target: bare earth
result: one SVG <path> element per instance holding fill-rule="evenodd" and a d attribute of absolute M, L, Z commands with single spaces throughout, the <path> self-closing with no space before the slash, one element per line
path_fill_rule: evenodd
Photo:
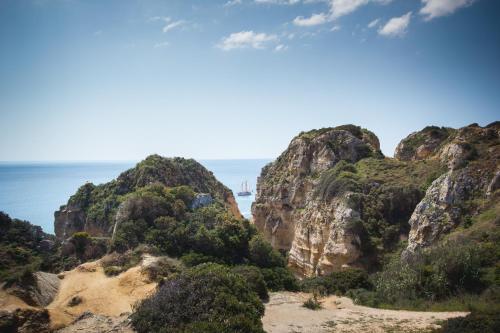
<path fill-rule="evenodd" d="M 138 301 L 144 298 L 155 289 L 157 283 L 152 283 L 141 272 L 141 266 L 136 266 L 121 274 L 115 277 L 106 277 L 98 261 L 84 264 L 70 271 L 64 273 L 64 277 L 61 281 L 61 286 L 58 294 L 52 303 L 47 306 L 51 317 L 52 324 L 54 328 L 61 327 L 67 325 L 83 313 L 87 311 L 100 315 L 117 317 L 124 313 L 132 311 L 132 306 Z M 75 296 L 79 296 L 83 299 L 82 303 L 72 307 L 68 306 L 68 302 Z M 144 258 L 146 262 L 150 258 Z"/>
<path fill-rule="evenodd" d="M 303 307 L 303 302 L 311 295 L 302 293 L 279 292 L 270 294 L 270 300 L 266 305 L 266 311 L 263 319 L 264 329 L 269 333 L 314 333 L 333 332 L 337 333 L 346 332 L 368 332 L 372 333 L 387 332 L 422 332 L 437 327 L 436 322 L 440 320 L 467 315 L 463 312 L 420 312 L 396 310 L 384 310 L 354 305 L 351 299 L 343 297 L 332 296 L 322 299 L 323 309 L 314 311 Z"/>

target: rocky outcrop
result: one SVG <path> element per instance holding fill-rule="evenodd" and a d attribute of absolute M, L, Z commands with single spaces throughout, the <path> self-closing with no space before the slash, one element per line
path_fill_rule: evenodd
<path fill-rule="evenodd" d="M 459 129 L 447 138 L 447 143 L 433 153 L 450 169 L 447 173 L 436 179 L 428 189 L 425 196 L 415 209 L 409 221 L 411 228 L 408 241 L 408 247 L 402 256 L 408 256 L 418 250 L 434 244 L 445 234 L 453 230 L 456 226 L 480 212 L 481 206 L 487 206 L 488 198 L 498 187 L 498 168 L 500 161 L 500 141 L 499 137 L 500 123 L 495 123 L 483 128 L 475 124 Z"/>
<path fill-rule="evenodd" d="M 333 167 L 340 161 L 356 162 L 361 159 L 372 156 L 380 156 L 378 139 L 373 133 L 355 126 L 349 125 L 335 128 L 329 128 L 302 133 L 292 140 L 286 151 L 275 161 L 264 168 L 258 180 L 256 199 L 252 206 L 253 222 L 276 249 L 290 251 L 289 263 L 299 274 L 308 275 L 328 273 L 337 268 L 354 263 L 359 256 L 359 237 L 349 229 L 358 220 L 360 215 L 348 192 L 325 202 L 322 198 L 317 197 L 314 190 L 318 186 L 322 174 Z"/>
<path fill-rule="evenodd" d="M 276 161 L 264 167 L 258 181 L 256 199 L 252 207 L 254 223 L 276 249 L 288 251 L 289 265 L 297 274 L 305 276 L 321 275 L 350 266 L 360 266 L 370 269 L 381 263 L 377 257 L 396 249 L 400 240 L 409 240 L 405 255 L 434 244 L 459 225 L 466 224 L 495 198 L 493 194 L 500 186 L 499 165 L 500 152 L 499 135 L 500 123 L 494 123 L 484 127 L 474 124 L 457 130 L 448 128 L 428 127 L 419 132 L 413 133 L 399 144 L 394 159 L 384 158 L 378 152 L 378 140 L 373 133 L 351 125 L 311 131 L 298 135 Z"/>
<path fill-rule="evenodd" d="M 32 273 L 32 278 L 25 278 L 24 281 L 15 284 L 15 285 L 8 289 L 8 292 L 20 298 L 28 304 L 32 306 L 43 307 L 51 303 L 57 294 L 60 284 L 60 280 L 56 274 L 41 272 Z"/>
<path fill-rule="evenodd" d="M 54 213 L 55 220 L 54 225 L 56 236 L 60 239 L 66 239 L 72 236 L 75 232 L 84 231 L 93 236 L 101 236 L 108 237 L 112 235 L 121 200 L 126 195 L 148 185 L 158 183 L 167 187 L 188 186 L 197 193 L 203 193 L 209 195 L 215 200 L 221 202 L 237 217 L 241 216 L 231 191 L 216 179 L 213 174 L 197 162 L 191 159 L 175 158 L 166 158 L 156 155 L 151 155 L 133 168 L 124 172 L 115 180 L 98 186 L 88 183 L 82 186 L 69 200 L 67 204 Z"/>
<path fill-rule="evenodd" d="M 191 205 L 191 209 L 197 209 L 203 207 L 204 207 L 213 203 L 213 200 L 210 194 L 200 193 L 196 195 Z"/>
<path fill-rule="evenodd" d="M 47 310 L 27 309 L 18 309 L 12 312 L 0 311 L 0 332 L 5 333 L 47 333 L 51 332 L 50 325 L 50 318 Z"/>
<path fill-rule="evenodd" d="M 450 128 L 432 126 L 428 126 L 421 131 L 412 133 L 406 138 L 400 142 L 396 148 L 394 156 L 396 159 L 404 161 L 426 159 L 435 154 L 447 139 L 451 135 L 456 131 Z"/>
<path fill-rule="evenodd" d="M 77 318 L 73 323 L 62 329 L 55 331 L 59 333 L 93 332 L 112 332 L 131 333 L 136 332 L 130 327 L 130 322 L 126 313 L 118 317 L 113 317 L 94 314 L 90 312 L 85 312 Z"/>
<path fill-rule="evenodd" d="M 361 238 L 353 228 L 360 219 L 359 208 L 354 206 L 351 197 L 352 193 L 348 193 L 326 204 L 315 201 L 310 201 L 300 217 L 295 228 L 294 238 L 289 254 L 289 265 L 296 271 L 306 276 L 321 275 L 347 267 L 355 263 L 361 255 Z"/>

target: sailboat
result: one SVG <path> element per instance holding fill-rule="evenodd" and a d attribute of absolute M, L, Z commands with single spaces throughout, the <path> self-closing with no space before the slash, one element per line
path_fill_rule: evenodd
<path fill-rule="evenodd" d="M 239 196 L 250 196 L 252 194 L 250 190 L 248 189 L 248 185 L 247 181 L 246 181 L 241 184 L 241 191 L 236 194 Z"/>

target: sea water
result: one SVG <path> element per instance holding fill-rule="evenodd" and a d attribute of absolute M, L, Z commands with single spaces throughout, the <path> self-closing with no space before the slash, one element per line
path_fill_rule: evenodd
<path fill-rule="evenodd" d="M 0 167 L 0 210 L 10 215 L 11 217 L 29 221 L 36 225 L 40 225 L 46 233 L 53 233 L 54 211 L 58 210 L 60 206 L 65 204 L 71 195 L 75 193 L 77 189 L 87 181 L 97 184 L 104 183 L 116 178 L 120 173 L 134 166 L 137 162 L 109 162 L 31 163 L 1 162 Z M 213 172 L 216 178 L 233 191 L 240 210 L 245 217 L 251 218 L 251 204 L 254 200 L 256 181 L 262 167 L 271 160 L 253 159 L 251 160 L 201 160 L 200 163 Z M 238 197 L 237 192 L 241 191 L 241 185 L 242 181 L 248 181 L 248 185 L 253 191 L 251 196 L 243 197 Z"/>

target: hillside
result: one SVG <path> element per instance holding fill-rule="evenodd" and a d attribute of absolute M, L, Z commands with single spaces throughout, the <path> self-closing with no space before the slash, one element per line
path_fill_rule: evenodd
<path fill-rule="evenodd" d="M 83 231 L 92 236 L 111 236 L 118 220 L 122 218 L 120 207 L 127 206 L 127 198 L 140 189 L 153 184 L 159 184 L 168 188 L 183 186 L 188 186 L 195 194 L 208 194 L 211 200 L 224 204 L 237 218 L 241 216 L 231 191 L 217 180 L 214 175 L 195 160 L 180 158 L 165 158 L 158 155 L 151 155 L 139 163 L 135 167 L 120 174 L 116 180 L 100 185 L 89 183 L 82 185 L 75 194 L 71 196 L 67 203 L 54 213 L 55 221 L 54 225 L 56 236 L 60 239 L 70 238 L 74 233 Z"/>

